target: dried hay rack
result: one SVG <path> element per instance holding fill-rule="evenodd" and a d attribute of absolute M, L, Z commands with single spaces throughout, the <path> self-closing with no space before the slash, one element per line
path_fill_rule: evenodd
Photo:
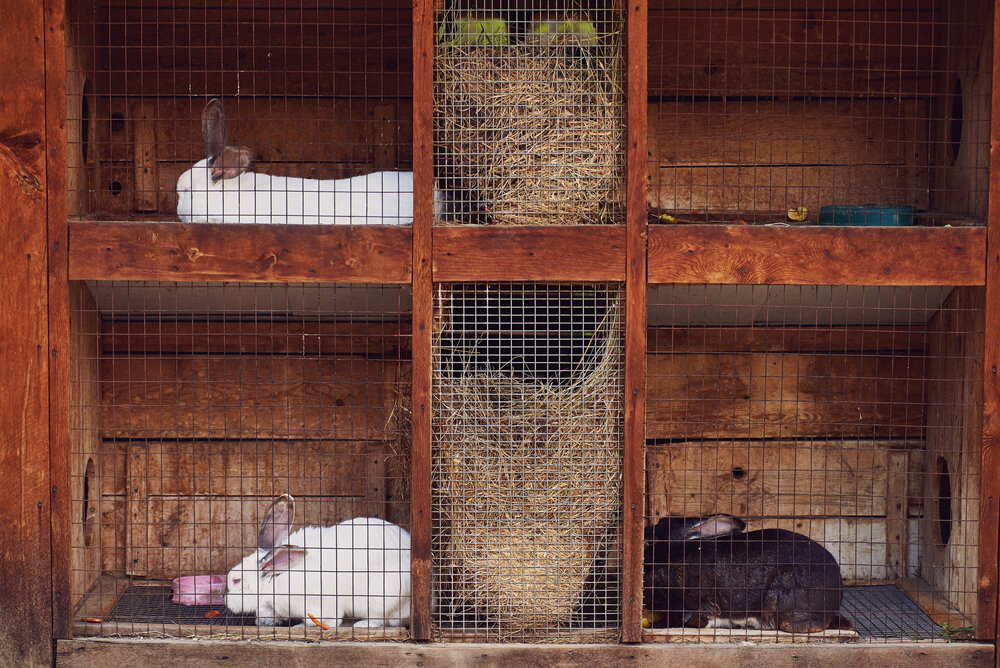
<path fill-rule="evenodd" d="M 573 45 L 564 43 L 501 45 L 441 45 L 435 63 L 435 141 L 439 183 L 446 189 L 460 190 L 491 225 L 553 225 L 623 223 L 624 163 L 624 98 L 621 79 L 622 51 L 615 34 L 610 44 Z"/>
<path fill-rule="evenodd" d="M 487 627 L 501 639 L 553 639 L 580 626 L 582 610 L 589 602 L 607 606 L 597 616 L 605 621 L 617 617 L 617 588 L 601 578 L 613 577 L 621 513 L 622 346 L 620 292 L 614 288 L 601 306 L 600 324 L 589 335 L 588 347 L 559 382 L 525 378 L 507 368 L 483 368 L 475 342 L 449 335 L 449 307 L 455 295 L 440 287 L 435 329 L 433 486 L 435 523 L 434 539 L 435 589 L 439 618 L 460 627 Z"/>

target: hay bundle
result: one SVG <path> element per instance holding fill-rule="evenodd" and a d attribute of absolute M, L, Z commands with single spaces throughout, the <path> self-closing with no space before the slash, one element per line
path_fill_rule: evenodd
<path fill-rule="evenodd" d="M 613 46 L 571 48 L 558 44 L 527 44 L 516 46 L 470 45 L 442 48 L 436 60 L 435 108 L 438 175 L 445 187 L 462 189 L 493 225 L 592 224 L 622 222 L 616 219 L 622 209 L 624 169 L 623 139 L 624 135 L 623 95 L 621 89 L 621 48 Z"/>
<path fill-rule="evenodd" d="M 622 400 L 619 306 L 616 300 L 595 339 L 600 347 L 566 384 L 529 382 L 501 372 L 470 369 L 461 374 L 446 374 L 435 367 L 434 455 L 435 569 L 439 612 L 498 628 L 501 640 L 550 633 L 570 626 L 598 560 L 614 537 L 620 517 Z"/>

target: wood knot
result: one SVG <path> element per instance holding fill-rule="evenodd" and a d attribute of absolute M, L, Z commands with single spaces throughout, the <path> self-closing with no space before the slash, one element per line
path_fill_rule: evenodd
<path fill-rule="evenodd" d="M 186 250 L 186 255 L 190 261 L 194 261 L 203 255 L 198 248 L 193 247 Z"/>

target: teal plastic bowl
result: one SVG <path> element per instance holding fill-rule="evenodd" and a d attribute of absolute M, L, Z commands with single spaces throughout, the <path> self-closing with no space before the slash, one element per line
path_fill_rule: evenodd
<path fill-rule="evenodd" d="M 859 226 L 909 226 L 913 224 L 916 211 L 914 207 L 908 206 L 882 206 L 870 204 L 868 205 L 834 205 L 821 207 L 819 217 L 819 224 L 824 225 Z"/>

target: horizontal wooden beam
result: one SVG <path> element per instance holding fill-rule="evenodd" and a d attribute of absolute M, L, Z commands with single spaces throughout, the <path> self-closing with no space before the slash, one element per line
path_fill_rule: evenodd
<path fill-rule="evenodd" d="M 433 280 L 438 282 L 491 281 L 625 281 L 625 226 L 481 227 L 477 226 L 437 227 L 433 233 Z"/>
<path fill-rule="evenodd" d="M 985 228 L 942 228 L 794 227 L 703 225 L 654 225 L 649 227 L 648 278 L 650 283 L 713 284 L 950 285 L 983 285 L 985 281 Z"/>
<path fill-rule="evenodd" d="M 409 283 L 411 275 L 412 229 L 407 227 L 331 226 L 279 226 L 161 223 L 110 223 L 76 222 L 69 225 L 69 272 L 71 280 L 135 280 L 289 282 Z"/>
<path fill-rule="evenodd" d="M 887 668 L 935 668 L 942 666 L 992 667 L 994 647 L 984 643 L 876 643 L 803 645 L 791 642 L 771 645 L 721 644 L 709 648 L 699 644 L 601 645 L 517 645 L 458 643 L 326 643 L 289 641 L 276 643 L 173 638 L 166 640 L 93 639 L 59 640 L 56 645 L 56 664 L 68 668 L 103 668 L 110 665 L 139 664 L 196 664 L 200 666 L 263 665 L 294 663 L 304 668 L 334 665 L 378 665 L 438 667 L 471 664 L 485 668 L 515 665 L 528 666 L 593 666 L 641 668 L 648 666 L 743 666 L 747 668 L 789 668 L 806 665 L 818 668 L 877 665 Z"/>

